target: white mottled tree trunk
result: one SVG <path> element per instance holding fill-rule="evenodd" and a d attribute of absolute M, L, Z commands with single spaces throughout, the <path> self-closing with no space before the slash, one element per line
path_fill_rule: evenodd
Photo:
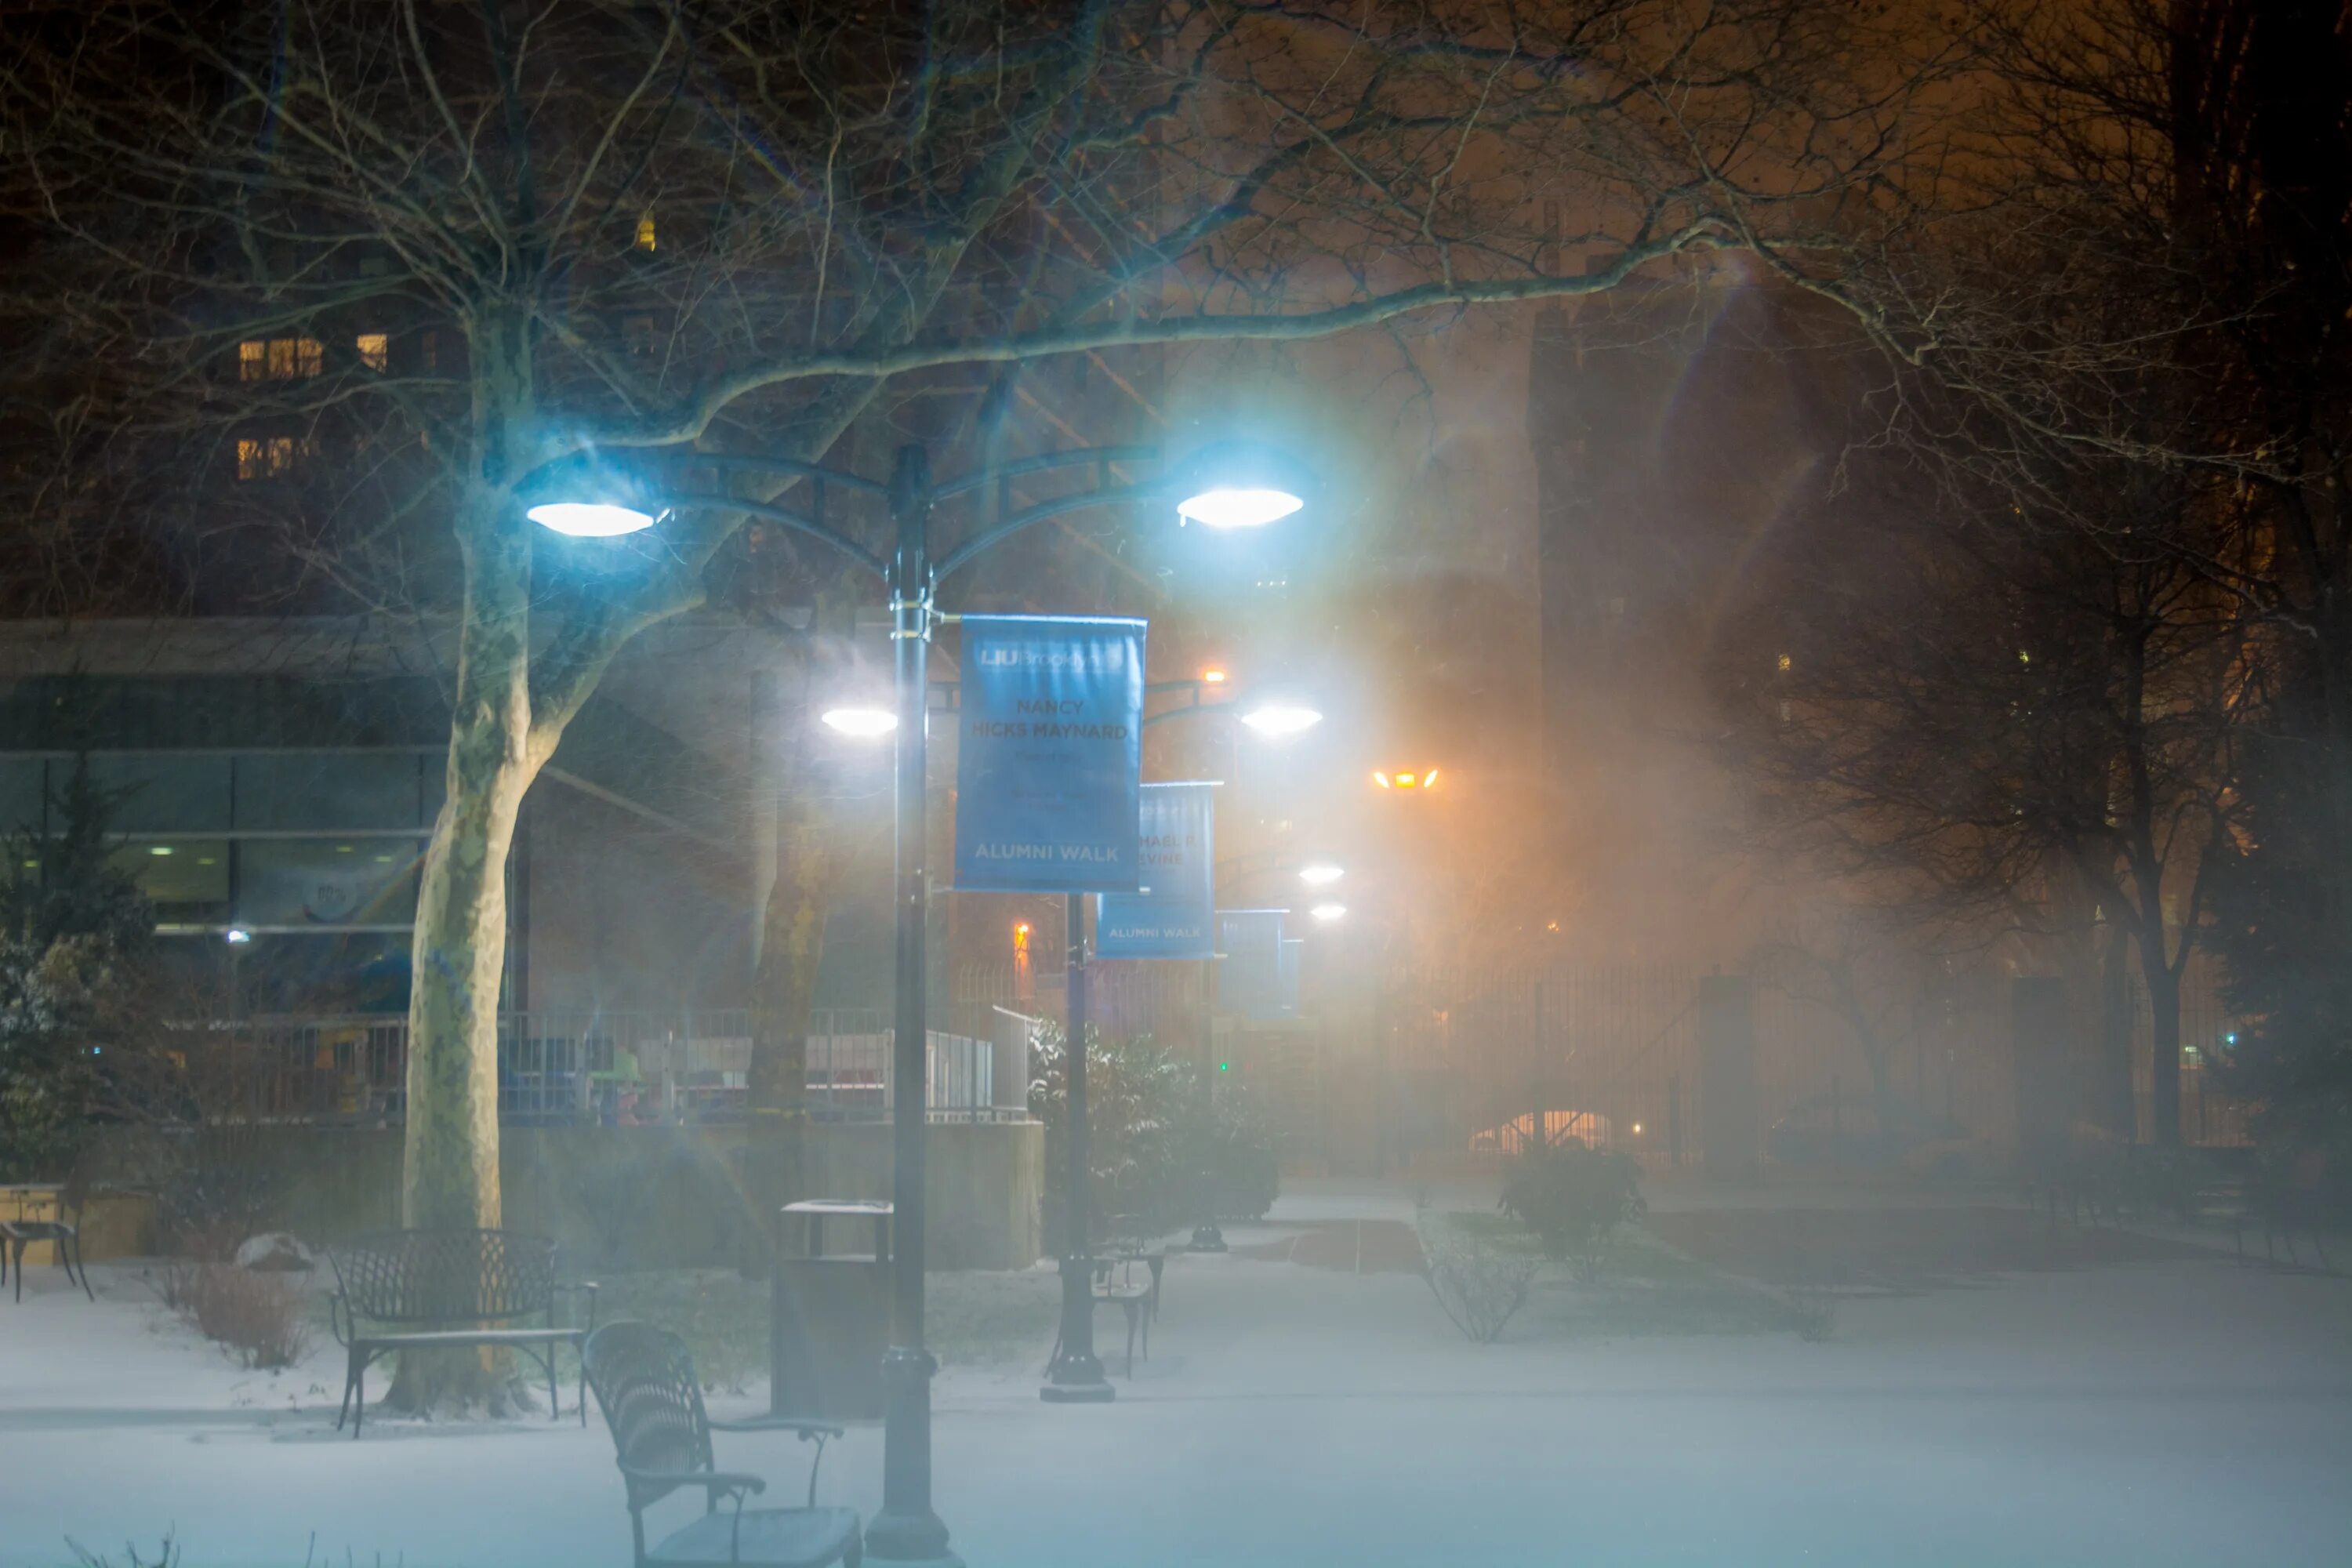
<path fill-rule="evenodd" d="M 488 330 L 474 343 L 478 462 L 458 497 L 456 528 L 463 559 L 464 599 L 444 801 L 425 857 L 414 935 L 402 1201 L 403 1224 L 409 1228 L 495 1228 L 501 1225 L 496 1039 L 507 934 L 506 868 L 522 797 L 543 758 L 535 752 L 530 681 L 530 526 L 511 497 L 509 450 L 530 409 L 528 353 L 519 331 Z M 523 1401 L 504 1352 L 461 1350 L 403 1354 L 387 1405 L 413 1411 L 504 1410 Z"/>

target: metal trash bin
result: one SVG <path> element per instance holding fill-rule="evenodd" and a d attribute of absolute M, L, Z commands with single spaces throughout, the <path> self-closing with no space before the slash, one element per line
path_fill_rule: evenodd
<path fill-rule="evenodd" d="M 813 1199 L 785 1205 L 780 1212 L 776 1265 L 772 1276 L 771 1353 L 771 1415 L 838 1421 L 880 1419 L 884 1411 L 879 1368 L 887 1347 L 894 1205 L 888 1201 Z M 860 1220 L 871 1223 L 871 1252 L 828 1255 L 827 1226 Z"/>

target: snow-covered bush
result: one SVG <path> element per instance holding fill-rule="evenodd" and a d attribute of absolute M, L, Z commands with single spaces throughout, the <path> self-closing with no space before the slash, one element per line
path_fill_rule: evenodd
<path fill-rule="evenodd" d="M 1539 1264 L 1531 1256 L 1491 1247 L 1454 1223 L 1451 1216 L 1423 1210 L 1416 1215 L 1415 1226 L 1424 1260 L 1424 1275 L 1442 1310 L 1468 1339 L 1476 1343 L 1493 1343 L 1526 1301 Z"/>
<path fill-rule="evenodd" d="M 1499 1206 L 1536 1234 L 1548 1258 L 1569 1260 L 1579 1279 L 1589 1283 L 1599 1276 L 1606 1240 L 1619 1225 L 1637 1220 L 1646 1208 L 1639 1190 L 1640 1167 L 1629 1155 L 1595 1150 L 1571 1138 L 1557 1143 L 1540 1143 L 1514 1157 L 1508 1169 Z"/>

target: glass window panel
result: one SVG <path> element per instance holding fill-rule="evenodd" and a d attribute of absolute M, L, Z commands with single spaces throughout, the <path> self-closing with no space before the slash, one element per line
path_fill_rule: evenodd
<path fill-rule="evenodd" d="M 158 923 L 181 923 L 218 919 L 226 914 L 230 887 L 229 847 L 225 838 L 175 837 L 136 841 L 117 847 L 109 858 L 115 866 L 131 875 L 155 906 Z"/>
<path fill-rule="evenodd" d="M 92 778 L 102 787 L 121 794 L 108 824 L 117 831 L 152 833 L 218 833 L 229 827 L 230 769 L 227 757 L 150 754 L 146 755 L 93 755 L 90 762 Z"/>
<path fill-rule="evenodd" d="M 38 831 L 42 822 L 45 761 L 37 757 L 0 758 L 0 835 Z"/>
<path fill-rule="evenodd" d="M 416 759 L 412 755 L 316 752 L 240 757 L 236 763 L 236 826 L 252 830 L 408 828 L 418 825 Z"/>
<path fill-rule="evenodd" d="M 415 919 L 417 869 L 423 845 L 417 838 L 356 837 L 242 841 L 239 847 L 237 918 L 253 925 L 336 926 L 407 923 Z"/>

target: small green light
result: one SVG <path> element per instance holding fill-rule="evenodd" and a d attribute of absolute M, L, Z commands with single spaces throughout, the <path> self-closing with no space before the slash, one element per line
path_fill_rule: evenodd
<path fill-rule="evenodd" d="M 1218 1065 L 1218 1071 L 1223 1072 L 1230 1071 L 1230 1062 L 1221 1061 Z"/>

